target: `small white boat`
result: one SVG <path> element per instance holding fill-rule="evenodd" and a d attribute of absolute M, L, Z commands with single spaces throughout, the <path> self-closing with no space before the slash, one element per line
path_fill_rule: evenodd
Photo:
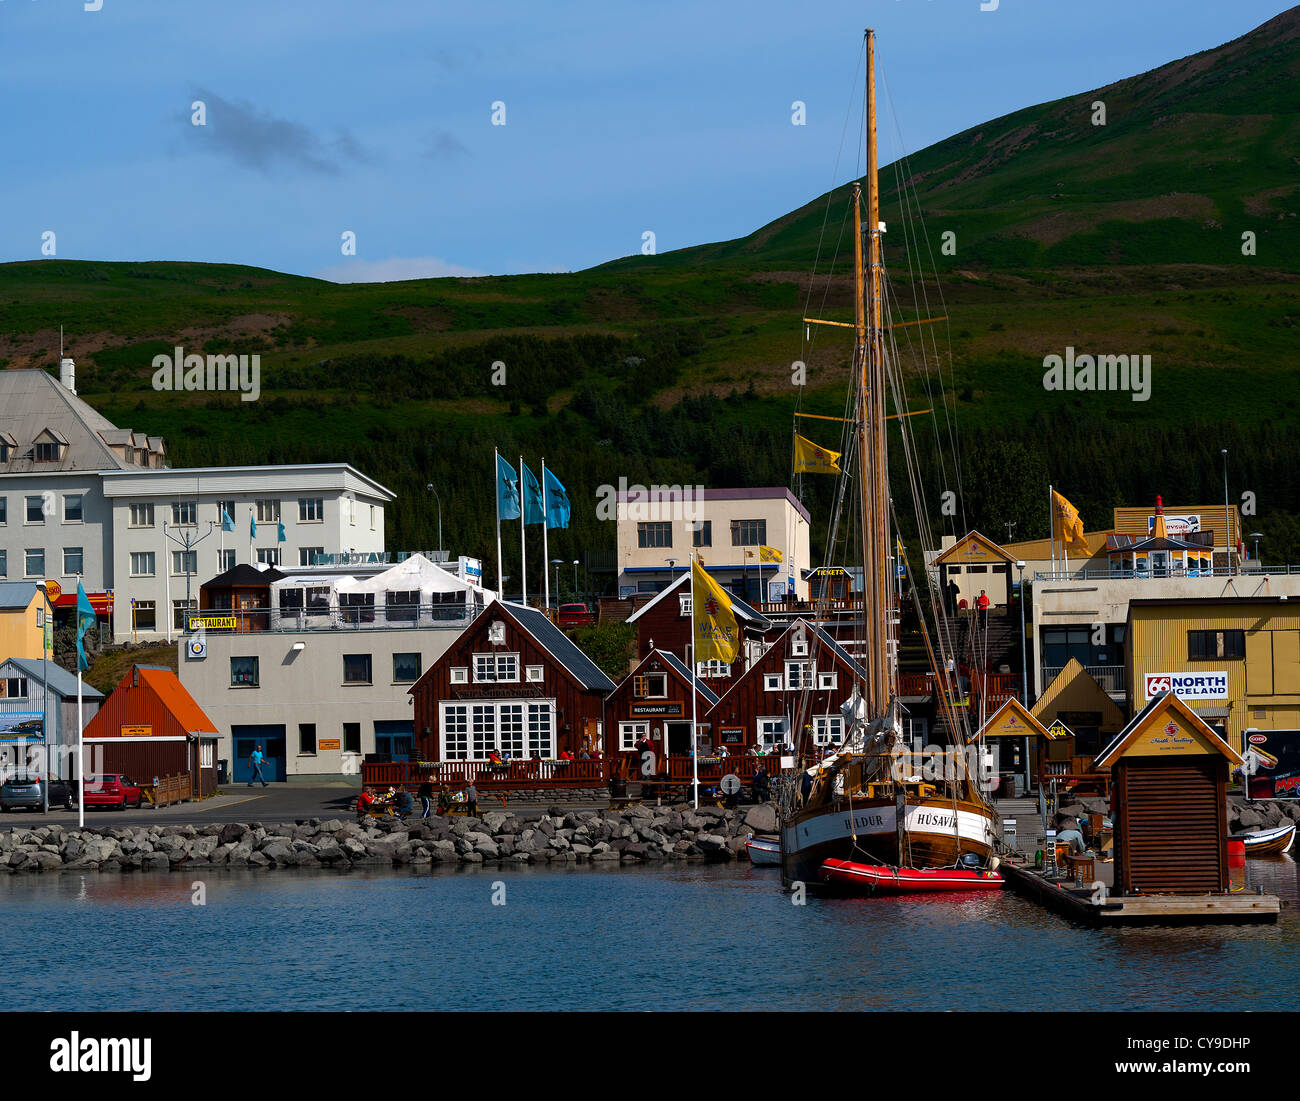
<path fill-rule="evenodd" d="M 1289 851 L 1293 844 L 1297 828 L 1296 823 L 1292 822 L 1267 830 L 1257 832 L 1234 835 L 1229 840 L 1243 842 L 1245 856 L 1251 857 L 1283 854 Z"/>
<path fill-rule="evenodd" d="M 779 866 L 781 861 L 779 838 L 757 837 L 751 834 L 747 837 L 746 848 L 752 865 L 759 866 Z"/>

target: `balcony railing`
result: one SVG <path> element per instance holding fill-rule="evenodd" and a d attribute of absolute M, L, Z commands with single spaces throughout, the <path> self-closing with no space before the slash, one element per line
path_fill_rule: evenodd
<path fill-rule="evenodd" d="M 1273 576 L 1300 575 L 1300 565 L 1286 565 L 1270 566 L 1249 562 L 1230 567 L 1218 566 L 1211 569 L 1185 569 L 1181 567 L 1171 567 L 1155 570 L 1136 570 L 1129 568 L 1091 568 L 1036 571 L 1033 576 L 1035 581 L 1104 580 L 1130 580 L 1205 579 L 1248 576 Z"/>
<path fill-rule="evenodd" d="M 1121 694 L 1127 691 L 1124 665 L 1085 665 L 1085 670 L 1097 681 L 1101 688 L 1109 694 Z M 1065 666 L 1044 666 L 1042 683 L 1045 690 Z"/>
<path fill-rule="evenodd" d="M 196 609 L 187 614 L 188 625 L 192 631 L 202 625 L 206 631 L 227 633 L 327 631 L 465 626 L 483 611 L 482 607 L 460 603 L 423 603 L 417 604 L 363 606 L 335 605 L 303 608 L 231 609 Z"/>

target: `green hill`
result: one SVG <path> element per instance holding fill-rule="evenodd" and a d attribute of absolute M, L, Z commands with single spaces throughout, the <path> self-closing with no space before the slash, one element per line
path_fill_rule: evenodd
<path fill-rule="evenodd" d="M 59 324 L 65 324 L 82 394 L 120 425 L 167 436 L 173 464 L 349 460 L 400 494 L 389 516 L 389 547 L 435 546 L 437 513 L 426 483 L 439 485 L 447 545 L 492 560 L 491 448 L 545 458 L 571 489 L 576 525 L 552 540 L 552 555 L 567 560 L 613 544 L 612 525 L 595 520 L 597 487 L 609 483 L 789 484 L 792 361 L 808 361 L 804 410 L 836 414 L 842 405 L 848 344 L 822 334 L 813 352 L 802 352 L 800 318 L 827 202 L 825 195 L 739 240 L 620 260 L 581 273 L 343 285 L 227 264 L 46 261 L 0 265 L 0 367 L 56 366 Z M 897 180 L 905 178 L 925 213 L 949 323 L 933 331 L 952 354 L 948 411 L 962 434 L 962 515 L 949 522 L 996 533 L 1015 520 L 1017 538 L 1046 534 L 1046 482 L 1057 483 L 1098 527 L 1117 503 L 1222 498 L 1221 446 L 1231 450 L 1233 493 L 1254 493 L 1268 561 L 1300 561 L 1300 499 L 1293 487 L 1300 394 L 1296 381 L 1300 266 L 1300 108 L 1293 93 L 1300 70 L 1300 7 L 1233 42 L 1095 91 L 1029 108 L 954 136 L 881 171 L 888 264 L 908 267 Z M 261 354 L 262 400 L 152 390 L 152 357 L 178 345 L 188 352 Z M 1153 397 L 1044 391 L 1042 360 L 1065 349 L 1152 355 Z M 850 316 L 850 279 L 843 263 L 825 288 L 832 316 Z M 803 492 L 820 529 L 829 503 L 829 479 L 808 479 Z M 937 495 L 958 479 L 932 460 L 926 488 Z M 912 407 L 928 403 L 920 373 L 914 374 Z M 956 255 L 939 252 L 943 231 L 956 233 Z M 493 362 L 507 364 L 507 385 L 493 386 Z M 1257 234 L 1257 256 L 1242 255 L 1245 231 Z M 1093 101 L 1106 103 L 1106 125 L 1092 125 Z M 936 435 L 918 419 L 918 439 Z"/>

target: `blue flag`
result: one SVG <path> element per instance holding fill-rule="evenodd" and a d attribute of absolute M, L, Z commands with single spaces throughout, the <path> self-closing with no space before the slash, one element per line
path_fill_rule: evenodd
<path fill-rule="evenodd" d="M 568 528 L 571 512 L 571 505 L 565 489 L 549 468 L 544 468 L 544 477 L 546 492 L 546 524 L 548 528 Z"/>
<path fill-rule="evenodd" d="M 517 473 L 505 459 L 497 454 L 497 495 L 500 520 L 506 520 L 518 518 L 520 514 L 520 498 Z"/>
<path fill-rule="evenodd" d="M 278 542 L 282 542 L 286 541 L 286 537 L 284 524 L 281 520 L 277 525 Z"/>
<path fill-rule="evenodd" d="M 221 526 L 223 532 L 229 532 L 233 533 L 235 530 L 235 525 L 233 519 L 223 507 L 221 510 Z"/>
<path fill-rule="evenodd" d="M 257 527 L 255 517 L 253 511 L 250 509 L 250 538 L 255 540 L 257 532 Z"/>
<path fill-rule="evenodd" d="M 546 518 L 540 486 L 530 469 L 526 465 L 522 467 L 524 479 L 525 524 L 537 524 L 544 523 Z"/>
<path fill-rule="evenodd" d="M 78 664 L 79 670 L 84 672 L 91 667 L 86 655 L 83 642 L 85 633 L 96 624 L 96 614 L 86 594 L 82 583 L 79 578 L 77 589 L 76 617 L 77 623 L 76 649 L 78 656 Z"/>

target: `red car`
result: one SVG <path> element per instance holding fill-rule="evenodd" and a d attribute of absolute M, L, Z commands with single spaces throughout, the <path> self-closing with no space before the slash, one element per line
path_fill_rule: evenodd
<path fill-rule="evenodd" d="M 113 807 L 124 811 L 128 805 L 138 808 L 142 805 L 142 791 L 125 774 L 103 774 L 86 777 L 84 789 L 84 802 L 86 807 Z"/>
<path fill-rule="evenodd" d="M 597 620 L 596 614 L 589 610 L 585 603 L 569 603 L 560 606 L 558 612 L 558 624 L 563 629 L 568 629 L 573 627 L 594 625 Z"/>

